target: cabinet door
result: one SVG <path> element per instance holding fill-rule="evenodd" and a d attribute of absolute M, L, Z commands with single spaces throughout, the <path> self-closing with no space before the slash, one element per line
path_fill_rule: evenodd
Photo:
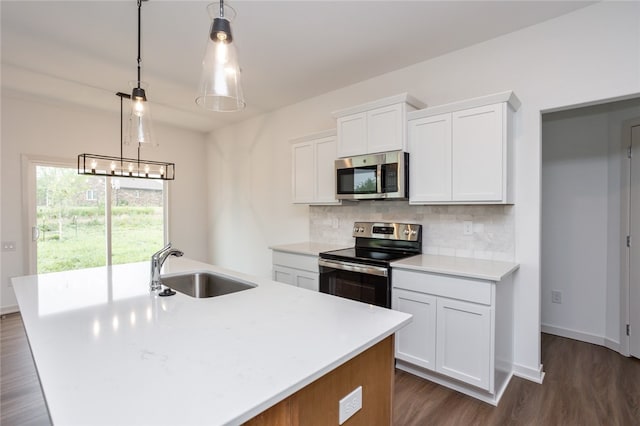
<path fill-rule="evenodd" d="M 346 157 L 356 155 L 366 154 L 367 150 L 367 117 L 366 112 L 364 112 L 337 118 L 337 128 L 338 146 L 337 151 L 339 157 Z"/>
<path fill-rule="evenodd" d="M 316 189 L 315 200 L 318 202 L 337 202 L 336 197 L 336 174 L 335 170 L 336 150 L 336 137 L 328 137 L 316 141 L 315 151 L 316 179 Z"/>
<path fill-rule="evenodd" d="M 314 198 L 315 173 L 314 144 L 311 142 L 304 142 L 292 145 L 292 195 L 294 203 L 306 203 L 313 202 Z"/>
<path fill-rule="evenodd" d="M 453 143 L 453 158 L 452 181 L 453 201 L 503 201 L 503 182 L 505 163 L 504 156 L 506 136 L 503 131 L 506 105 L 502 103 L 459 111 L 452 113 Z"/>
<path fill-rule="evenodd" d="M 293 285 L 295 276 L 295 271 L 294 269 L 281 266 L 277 265 L 273 265 L 272 276 L 273 280 L 282 283 Z"/>
<path fill-rule="evenodd" d="M 395 288 L 392 291 L 392 309 L 413 315 L 413 321 L 395 334 L 395 358 L 435 371 L 436 339 L 436 297 L 428 295 Z"/>
<path fill-rule="evenodd" d="M 490 307 L 443 298 L 439 298 L 437 304 L 436 371 L 462 381 L 492 392 L 490 380 L 491 374 L 491 322 Z"/>
<path fill-rule="evenodd" d="M 411 157 L 410 178 L 410 204 L 418 204 L 425 202 L 431 202 L 452 201 L 452 184 L 451 170 L 452 164 L 451 113 L 439 115 L 413 120 L 408 123 L 408 146 Z"/>
<path fill-rule="evenodd" d="M 298 271 L 294 278 L 296 286 L 302 288 L 315 291 L 319 291 L 319 276 L 317 273 L 313 273 L 305 271 Z"/>
<path fill-rule="evenodd" d="M 404 149 L 404 128 L 405 124 L 403 111 L 404 105 L 397 104 L 372 110 L 367 113 L 367 153 L 374 153 Z"/>

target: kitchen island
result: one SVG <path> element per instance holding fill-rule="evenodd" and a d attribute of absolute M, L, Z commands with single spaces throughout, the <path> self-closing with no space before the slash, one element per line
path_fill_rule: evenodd
<path fill-rule="evenodd" d="M 326 417 L 313 419 L 314 424 L 338 424 L 338 400 L 362 385 L 363 408 L 344 424 L 355 425 L 377 416 L 376 424 L 390 424 L 393 371 L 393 333 L 411 321 L 410 315 L 282 284 L 183 258 L 169 258 L 162 273 L 170 275 L 186 271 L 206 271 L 227 276 L 257 285 L 252 289 L 217 297 L 198 299 L 179 293 L 168 298 L 149 294 L 149 262 L 13 278 L 13 284 L 52 423 L 61 425 L 124 424 L 210 425 L 269 424 L 289 416 L 283 424 L 310 424 L 309 415 Z"/>

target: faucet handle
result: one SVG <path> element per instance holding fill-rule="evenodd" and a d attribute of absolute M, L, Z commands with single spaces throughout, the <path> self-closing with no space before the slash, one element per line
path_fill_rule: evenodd
<path fill-rule="evenodd" d="M 172 244 L 170 241 L 166 246 L 154 253 L 152 257 L 155 258 L 159 257 L 162 254 L 168 250 L 171 249 L 172 245 Z"/>

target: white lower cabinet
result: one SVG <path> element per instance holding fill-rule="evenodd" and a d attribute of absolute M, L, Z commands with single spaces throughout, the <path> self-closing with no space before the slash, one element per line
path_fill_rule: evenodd
<path fill-rule="evenodd" d="M 392 309 L 413 314 L 413 322 L 396 332 L 396 367 L 494 404 L 498 402 L 511 376 L 513 367 L 512 358 L 513 335 L 512 322 L 512 286 L 510 277 L 499 282 L 404 270 L 393 269 Z M 505 323 L 496 328 L 496 318 Z"/>
<path fill-rule="evenodd" d="M 436 348 L 436 297 L 424 294 L 412 292 L 400 289 L 393 289 L 393 309 L 413 315 L 413 322 L 396 333 L 396 344 L 395 355 L 397 359 L 401 359 L 430 370 L 435 370 Z"/>
<path fill-rule="evenodd" d="M 315 256 L 276 251 L 274 249 L 273 254 L 272 278 L 275 281 L 315 291 L 319 291 L 318 257 Z"/>
<path fill-rule="evenodd" d="M 436 346 L 437 350 L 436 359 L 436 371 L 486 390 L 491 390 L 490 376 L 491 368 L 491 309 L 487 306 L 440 298 L 437 304 L 437 331 Z"/>

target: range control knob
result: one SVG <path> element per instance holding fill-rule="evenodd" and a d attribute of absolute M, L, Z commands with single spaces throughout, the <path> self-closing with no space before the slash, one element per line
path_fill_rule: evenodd
<path fill-rule="evenodd" d="M 358 231 L 362 233 L 363 231 L 364 233 L 364 227 L 360 227 L 359 226 Z"/>
<path fill-rule="evenodd" d="M 417 231 L 416 230 L 412 230 L 411 233 L 411 235 L 416 235 L 417 233 Z"/>
<path fill-rule="evenodd" d="M 358 227 L 354 227 L 353 230 L 354 233 L 357 233 L 358 231 Z"/>
<path fill-rule="evenodd" d="M 404 235 L 408 235 L 412 232 L 408 229 L 405 229 L 404 231 Z"/>

